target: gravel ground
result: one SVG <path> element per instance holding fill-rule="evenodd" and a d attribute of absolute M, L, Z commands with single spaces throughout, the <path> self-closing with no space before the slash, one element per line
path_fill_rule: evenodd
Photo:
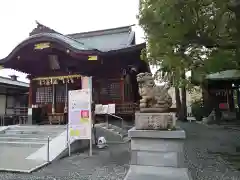
<path fill-rule="evenodd" d="M 185 149 L 186 163 L 191 173 L 194 180 L 240 180 L 240 172 L 235 169 L 239 166 L 239 170 L 240 170 L 240 130 L 227 129 L 219 126 L 211 126 L 209 127 L 195 123 L 180 123 L 183 129 L 185 129 L 187 133 L 187 138 L 185 142 Z M 128 170 L 130 157 L 129 152 L 129 144 L 115 144 L 117 145 L 112 145 L 108 148 L 104 150 L 95 149 L 92 157 L 88 157 L 87 152 L 76 154 L 72 156 L 55 162 L 37 172 L 29 174 L 0 173 L 0 180 L 123 180 Z M 237 165 L 231 162 L 228 157 L 234 154 L 234 157 L 239 159 L 239 161 Z"/>
<path fill-rule="evenodd" d="M 240 171 L 236 170 L 240 167 L 240 161 L 234 164 L 231 160 L 229 163 L 230 156 L 235 155 L 235 159 L 240 158 L 240 152 L 237 152 L 240 145 L 240 130 L 232 130 L 217 126 L 207 126 L 195 123 L 180 123 L 181 127 L 186 130 L 187 134 L 187 138 L 185 142 L 185 156 L 187 165 L 192 175 L 193 180 L 240 180 Z"/>

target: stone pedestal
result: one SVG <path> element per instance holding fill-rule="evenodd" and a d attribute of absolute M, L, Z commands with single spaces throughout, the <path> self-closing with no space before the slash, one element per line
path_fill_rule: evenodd
<path fill-rule="evenodd" d="M 135 113 L 135 128 L 137 129 L 154 130 L 167 129 L 165 130 L 174 128 L 176 123 L 175 122 L 175 114 L 173 113 L 143 113 L 139 112 L 141 113 Z"/>
<path fill-rule="evenodd" d="M 128 173 L 124 180 L 151 180 L 190 180 L 189 176 L 188 169 L 184 167 L 183 141 L 186 137 L 184 130 L 178 129 L 171 131 L 149 130 L 138 130 L 134 127 L 128 131 L 131 141 L 131 165 Z"/>

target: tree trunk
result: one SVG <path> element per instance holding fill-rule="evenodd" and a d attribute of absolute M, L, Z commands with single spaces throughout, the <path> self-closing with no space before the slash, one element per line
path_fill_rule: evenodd
<path fill-rule="evenodd" d="M 185 84 L 182 88 L 181 86 L 181 110 L 179 115 L 179 119 L 182 121 L 187 121 L 187 107 L 186 100 L 187 102 L 186 95 L 186 87 Z M 185 70 L 182 74 L 182 80 L 185 80 L 186 79 Z"/>
<path fill-rule="evenodd" d="M 181 121 L 186 121 L 187 119 L 187 111 L 186 96 L 186 87 L 182 87 L 181 90 L 181 95 L 182 99 L 181 104 L 181 108 L 180 117 L 179 117 Z"/>
<path fill-rule="evenodd" d="M 181 104 L 180 91 L 178 87 L 175 87 L 175 92 L 176 106 L 176 111 L 177 109 L 176 113 L 176 117 L 180 117 L 179 116 L 181 109 Z"/>

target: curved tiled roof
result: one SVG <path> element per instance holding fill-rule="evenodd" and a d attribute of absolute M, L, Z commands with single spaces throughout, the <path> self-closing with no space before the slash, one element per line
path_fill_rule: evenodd
<path fill-rule="evenodd" d="M 30 34 L 30 36 L 13 49 L 13 51 L 4 59 L 0 60 L 0 64 L 5 64 L 5 62 L 16 57 L 20 50 L 30 44 L 35 44 L 43 42 L 48 42 L 52 43 L 59 44 L 64 48 L 68 49 L 78 54 L 84 53 L 85 54 L 104 54 L 109 55 L 120 52 L 124 53 L 125 52 L 137 50 L 145 47 L 145 43 L 137 45 L 135 43 L 135 34 L 132 30 L 131 26 L 127 26 L 116 28 L 102 30 L 75 34 L 65 35 L 62 34 L 39 23 L 37 23 L 38 27 L 33 30 Z"/>
<path fill-rule="evenodd" d="M 82 43 L 91 47 L 93 47 L 103 52 L 107 52 L 113 50 L 115 50 L 128 47 L 135 44 L 135 32 L 133 31 L 132 30 L 131 26 L 123 26 L 125 27 L 120 27 L 116 28 L 101 30 L 89 32 L 79 33 L 73 34 L 69 34 L 68 37 L 71 37 Z"/>
<path fill-rule="evenodd" d="M 24 47 L 28 45 L 30 43 L 49 42 L 55 42 L 61 44 L 67 48 L 68 48 L 74 51 L 81 52 L 93 52 L 91 51 L 100 52 L 99 50 L 86 46 L 85 44 L 78 41 L 70 37 L 57 33 L 38 33 L 40 34 L 36 34 L 32 35 L 17 45 L 9 55 L 5 58 L 0 60 L 0 64 L 3 64 L 8 60 L 16 56 L 16 53 Z"/>
<path fill-rule="evenodd" d="M 56 40 L 64 42 L 67 44 L 68 44 L 74 48 L 80 50 L 94 50 L 93 48 L 87 47 L 82 43 L 70 37 L 62 35 L 63 34 L 55 33 L 38 33 L 40 34 L 36 34 L 31 36 L 22 42 L 37 38 L 42 37 L 40 38 L 44 37 L 51 38 L 54 40 Z"/>

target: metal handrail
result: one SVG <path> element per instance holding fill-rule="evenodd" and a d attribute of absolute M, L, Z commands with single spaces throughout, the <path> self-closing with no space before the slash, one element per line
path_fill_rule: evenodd
<path fill-rule="evenodd" d="M 50 137 L 48 135 L 47 142 L 47 162 L 50 162 L 50 154 L 49 156 L 50 152 Z"/>
<path fill-rule="evenodd" d="M 123 124 L 123 118 L 119 116 L 112 114 L 108 114 L 108 113 L 105 115 L 109 115 L 116 118 L 121 120 L 121 127 L 122 129 L 124 125 Z M 107 123 L 108 123 L 108 122 L 107 121 Z"/>

